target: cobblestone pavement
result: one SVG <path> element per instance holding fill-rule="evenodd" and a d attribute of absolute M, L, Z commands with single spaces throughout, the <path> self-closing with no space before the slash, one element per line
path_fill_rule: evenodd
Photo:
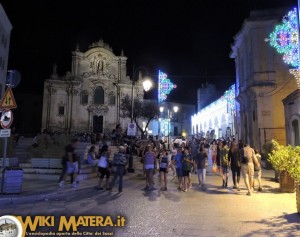
<path fill-rule="evenodd" d="M 246 196 L 246 189 L 241 181 L 241 191 L 221 187 L 221 178 L 215 174 L 208 174 L 207 179 L 208 187 L 206 191 L 201 191 L 198 186 L 197 176 L 193 174 L 193 187 L 187 192 L 178 192 L 176 181 L 169 175 L 168 191 L 159 191 L 159 181 L 157 175 L 155 179 L 157 190 L 150 192 L 141 191 L 145 182 L 142 175 L 132 174 L 126 175 L 125 186 L 123 193 L 119 194 L 116 187 L 112 192 L 95 190 L 91 187 L 80 189 L 72 195 L 54 197 L 45 201 L 23 204 L 0 206 L 0 214 L 19 215 L 53 215 L 57 216 L 66 215 L 110 215 L 115 216 L 120 215 L 126 217 L 126 226 L 121 228 L 116 226 L 113 230 L 115 236 L 201 236 L 277 236 L 300 236 L 300 216 L 296 210 L 296 202 L 295 193 L 280 193 L 278 189 L 278 183 L 273 182 L 271 178 L 273 175 L 272 171 L 265 171 L 263 175 L 263 192 L 254 192 L 252 196 Z M 233 183 L 229 182 L 230 188 Z"/>

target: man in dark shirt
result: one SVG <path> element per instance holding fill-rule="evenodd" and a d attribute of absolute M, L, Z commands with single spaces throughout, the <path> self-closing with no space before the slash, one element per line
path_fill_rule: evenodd
<path fill-rule="evenodd" d="M 77 154 L 76 156 L 75 150 L 79 143 L 79 141 L 77 138 L 73 138 L 71 141 L 71 143 L 66 146 L 65 149 L 65 154 L 62 159 L 62 163 L 63 167 L 59 182 L 59 187 L 64 187 L 64 182 L 68 173 L 73 175 L 73 178 L 72 187 L 76 188 L 77 186 L 77 182 L 76 182 L 78 171 L 78 163 Z"/>

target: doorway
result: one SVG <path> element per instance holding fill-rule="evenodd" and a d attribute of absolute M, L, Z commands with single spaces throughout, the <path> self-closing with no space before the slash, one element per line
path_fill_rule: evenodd
<path fill-rule="evenodd" d="M 93 133 L 103 133 L 103 116 L 93 116 Z"/>

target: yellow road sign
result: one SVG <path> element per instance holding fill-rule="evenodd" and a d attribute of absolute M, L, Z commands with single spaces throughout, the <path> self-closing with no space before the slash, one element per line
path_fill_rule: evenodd
<path fill-rule="evenodd" d="M 0 105 L 0 109 L 12 109 L 17 108 L 17 105 L 13 95 L 12 91 L 10 87 L 8 87 L 1 101 Z"/>

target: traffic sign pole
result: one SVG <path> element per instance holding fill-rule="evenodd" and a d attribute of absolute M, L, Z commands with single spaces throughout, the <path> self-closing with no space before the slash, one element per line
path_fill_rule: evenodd
<path fill-rule="evenodd" d="M 7 137 L 5 137 L 4 139 L 4 143 L 3 158 L 3 162 L 2 169 L 3 167 L 2 173 L 1 188 L 1 193 L 4 193 L 4 182 L 5 174 L 6 162 L 7 146 Z"/>

